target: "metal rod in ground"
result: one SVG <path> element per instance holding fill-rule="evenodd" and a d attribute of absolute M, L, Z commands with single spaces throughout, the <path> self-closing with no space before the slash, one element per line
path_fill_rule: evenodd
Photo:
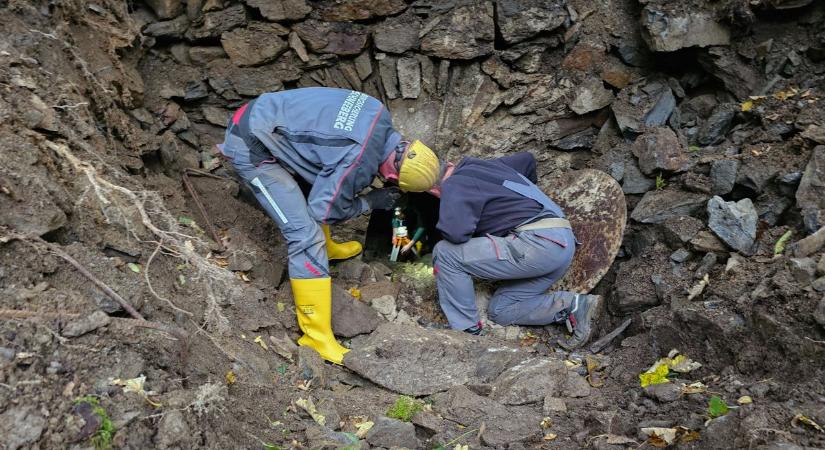
<path fill-rule="evenodd" d="M 219 247 L 219 251 L 224 251 L 224 247 L 219 236 L 198 195 L 188 176 L 191 170 L 187 169 L 183 171 L 182 178 L 183 183 L 196 205 L 200 213 L 203 218 L 212 237 Z M 199 172 L 192 172 L 196 174 L 203 175 Z"/>

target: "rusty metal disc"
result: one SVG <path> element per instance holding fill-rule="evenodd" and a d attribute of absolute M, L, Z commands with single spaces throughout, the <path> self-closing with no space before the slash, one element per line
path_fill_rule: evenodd
<path fill-rule="evenodd" d="M 554 285 L 552 289 L 586 293 L 593 289 L 607 272 L 617 254 L 621 244 L 627 217 L 627 210 L 623 192 L 619 184 L 607 174 L 598 170 L 584 169 L 565 173 L 542 186 L 545 193 L 561 206 L 572 226 L 575 236 L 580 243 L 577 247 L 573 261 L 564 278 Z"/>

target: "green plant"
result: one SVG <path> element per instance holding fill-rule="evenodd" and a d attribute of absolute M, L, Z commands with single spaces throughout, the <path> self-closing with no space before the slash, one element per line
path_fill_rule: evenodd
<path fill-rule="evenodd" d="M 387 417 L 394 418 L 402 421 L 409 422 L 414 415 L 423 409 L 424 405 L 423 401 L 415 399 L 411 397 L 402 395 L 397 398 L 395 402 L 386 413 Z"/>
<path fill-rule="evenodd" d="M 655 189 L 657 190 L 661 190 L 665 187 L 667 183 L 665 181 L 661 172 L 656 176 L 655 183 Z"/>
<path fill-rule="evenodd" d="M 99 403 L 99 398 L 89 395 L 75 399 L 74 404 L 88 403 L 92 408 L 92 412 L 100 419 L 100 425 L 98 429 L 90 438 L 93 445 L 96 450 L 105 450 L 111 448 L 112 442 L 116 429 L 107 412 Z"/>
<path fill-rule="evenodd" d="M 729 412 L 729 408 L 725 401 L 718 396 L 713 395 L 710 399 L 708 409 L 708 413 L 711 418 L 716 418 L 724 415 Z"/>
<path fill-rule="evenodd" d="M 696 152 L 700 150 L 700 147 L 699 147 L 695 145 L 692 145 L 688 147 L 689 152 Z"/>

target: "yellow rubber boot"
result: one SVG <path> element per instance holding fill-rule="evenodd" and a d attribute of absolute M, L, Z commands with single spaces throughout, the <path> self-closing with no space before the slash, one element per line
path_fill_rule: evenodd
<path fill-rule="evenodd" d="M 320 225 L 324 233 L 326 241 L 326 248 L 329 261 L 330 260 L 342 260 L 351 258 L 360 254 L 362 250 L 362 246 L 359 242 L 351 241 L 340 243 L 333 241 L 330 234 L 329 225 Z"/>
<path fill-rule="evenodd" d="M 304 335 L 298 340 L 298 344 L 315 349 L 323 359 L 336 364 L 342 364 L 344 353 L 350 351 L 339 344 L 332 333 L 331 324 L 331 278 L 317 278 L 315 279 L 290 279 L 294 297 L 298 324 Z"/>

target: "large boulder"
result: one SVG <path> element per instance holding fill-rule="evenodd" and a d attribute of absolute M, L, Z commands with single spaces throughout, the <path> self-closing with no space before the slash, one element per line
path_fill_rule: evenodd
<path fill-rule="evenodd" d="M 288 43 L 280 37 L 288 34 L 288 30 L 280 25 L 256 22 L 258 23 L 251 23 L 246 27 L 233 30 L 222 34 L 221 39 L 222 46 L 232 62 L 239 67 L 260 65 L 274 60 L 288 49 Z"/>
<path fill-rule="evenodd" d="M 445 59 L 471 59 L 490 54 L 494 49 L 495 30 L 493 4 L 485 1 L 456 7 L 424 26 L 427 33 L 422 36 L 421 47 L 423 53 Z"/>
<path fill-rule="evenodd" d="M 493 383 L 493 391 L 491 398 L 504 404 L 511 405 L 522 405 L 540 402 L 548 395 L 559 397 L 567 379 L 567 369 L 564 363 L 558 360 L 543 358 L 531 358 L 504 371 Z"/>
<path fill-rule="evenodd" d="M 549 32 L 561 26 L 567 18 L 567 13 L 564 0 L 501 0 L 496 2 L 497 23 L 503 39 L 509 43 L 516 43 L 536 35 L 542 32 Z"/>
<path fill-rule="evenodd" d="M 470 335 L 459 331 L 436 331 L 419 327 L 388 323 L 380 326 L 370 335 L 355 343 L 354 349 L 345 355 L 344 366 L 379 385 L 399 393 L 416 396 L 430 395 L 453 387 L 470 383 L 488 383 L 508 368 L 528 358 L 527 354 L 508 344 L 501 344 L 494 340 Z"/>
<path fill-rule="evenodd" d="M 757 212 L 751 200 L 746 198 L 736 202 L 725 202 L 720 196 L 714 196 L 707 204 L 709 219 L 709 227 L 718 237 L 728 245 L 745 255 L 753 254 L 753 248 L 756 237 L 756 233 L 758 218 Z"/>
<path fill-rule="evenodd" d="M 657 51 L 668 52 L 694 46 L 703 47 L 730 44 L 730 29 L 718 22 L 708 13 L 700 11 L 693 12 L 681 11 L 666 11 L 649 4 L 642 13 L 642 36 L 652 50 Z"/>
<path fill-rule="evenodd" d="M 679 172 L 685 170 L 688 164 L 688 159 L 677 136 L 669 127 L 657 127 L 643 134 L 634 143 L 632 150 L 634 155 L 638 157 L 639 167 L 643 173 L 650 176 L 660 172 Z"/>

